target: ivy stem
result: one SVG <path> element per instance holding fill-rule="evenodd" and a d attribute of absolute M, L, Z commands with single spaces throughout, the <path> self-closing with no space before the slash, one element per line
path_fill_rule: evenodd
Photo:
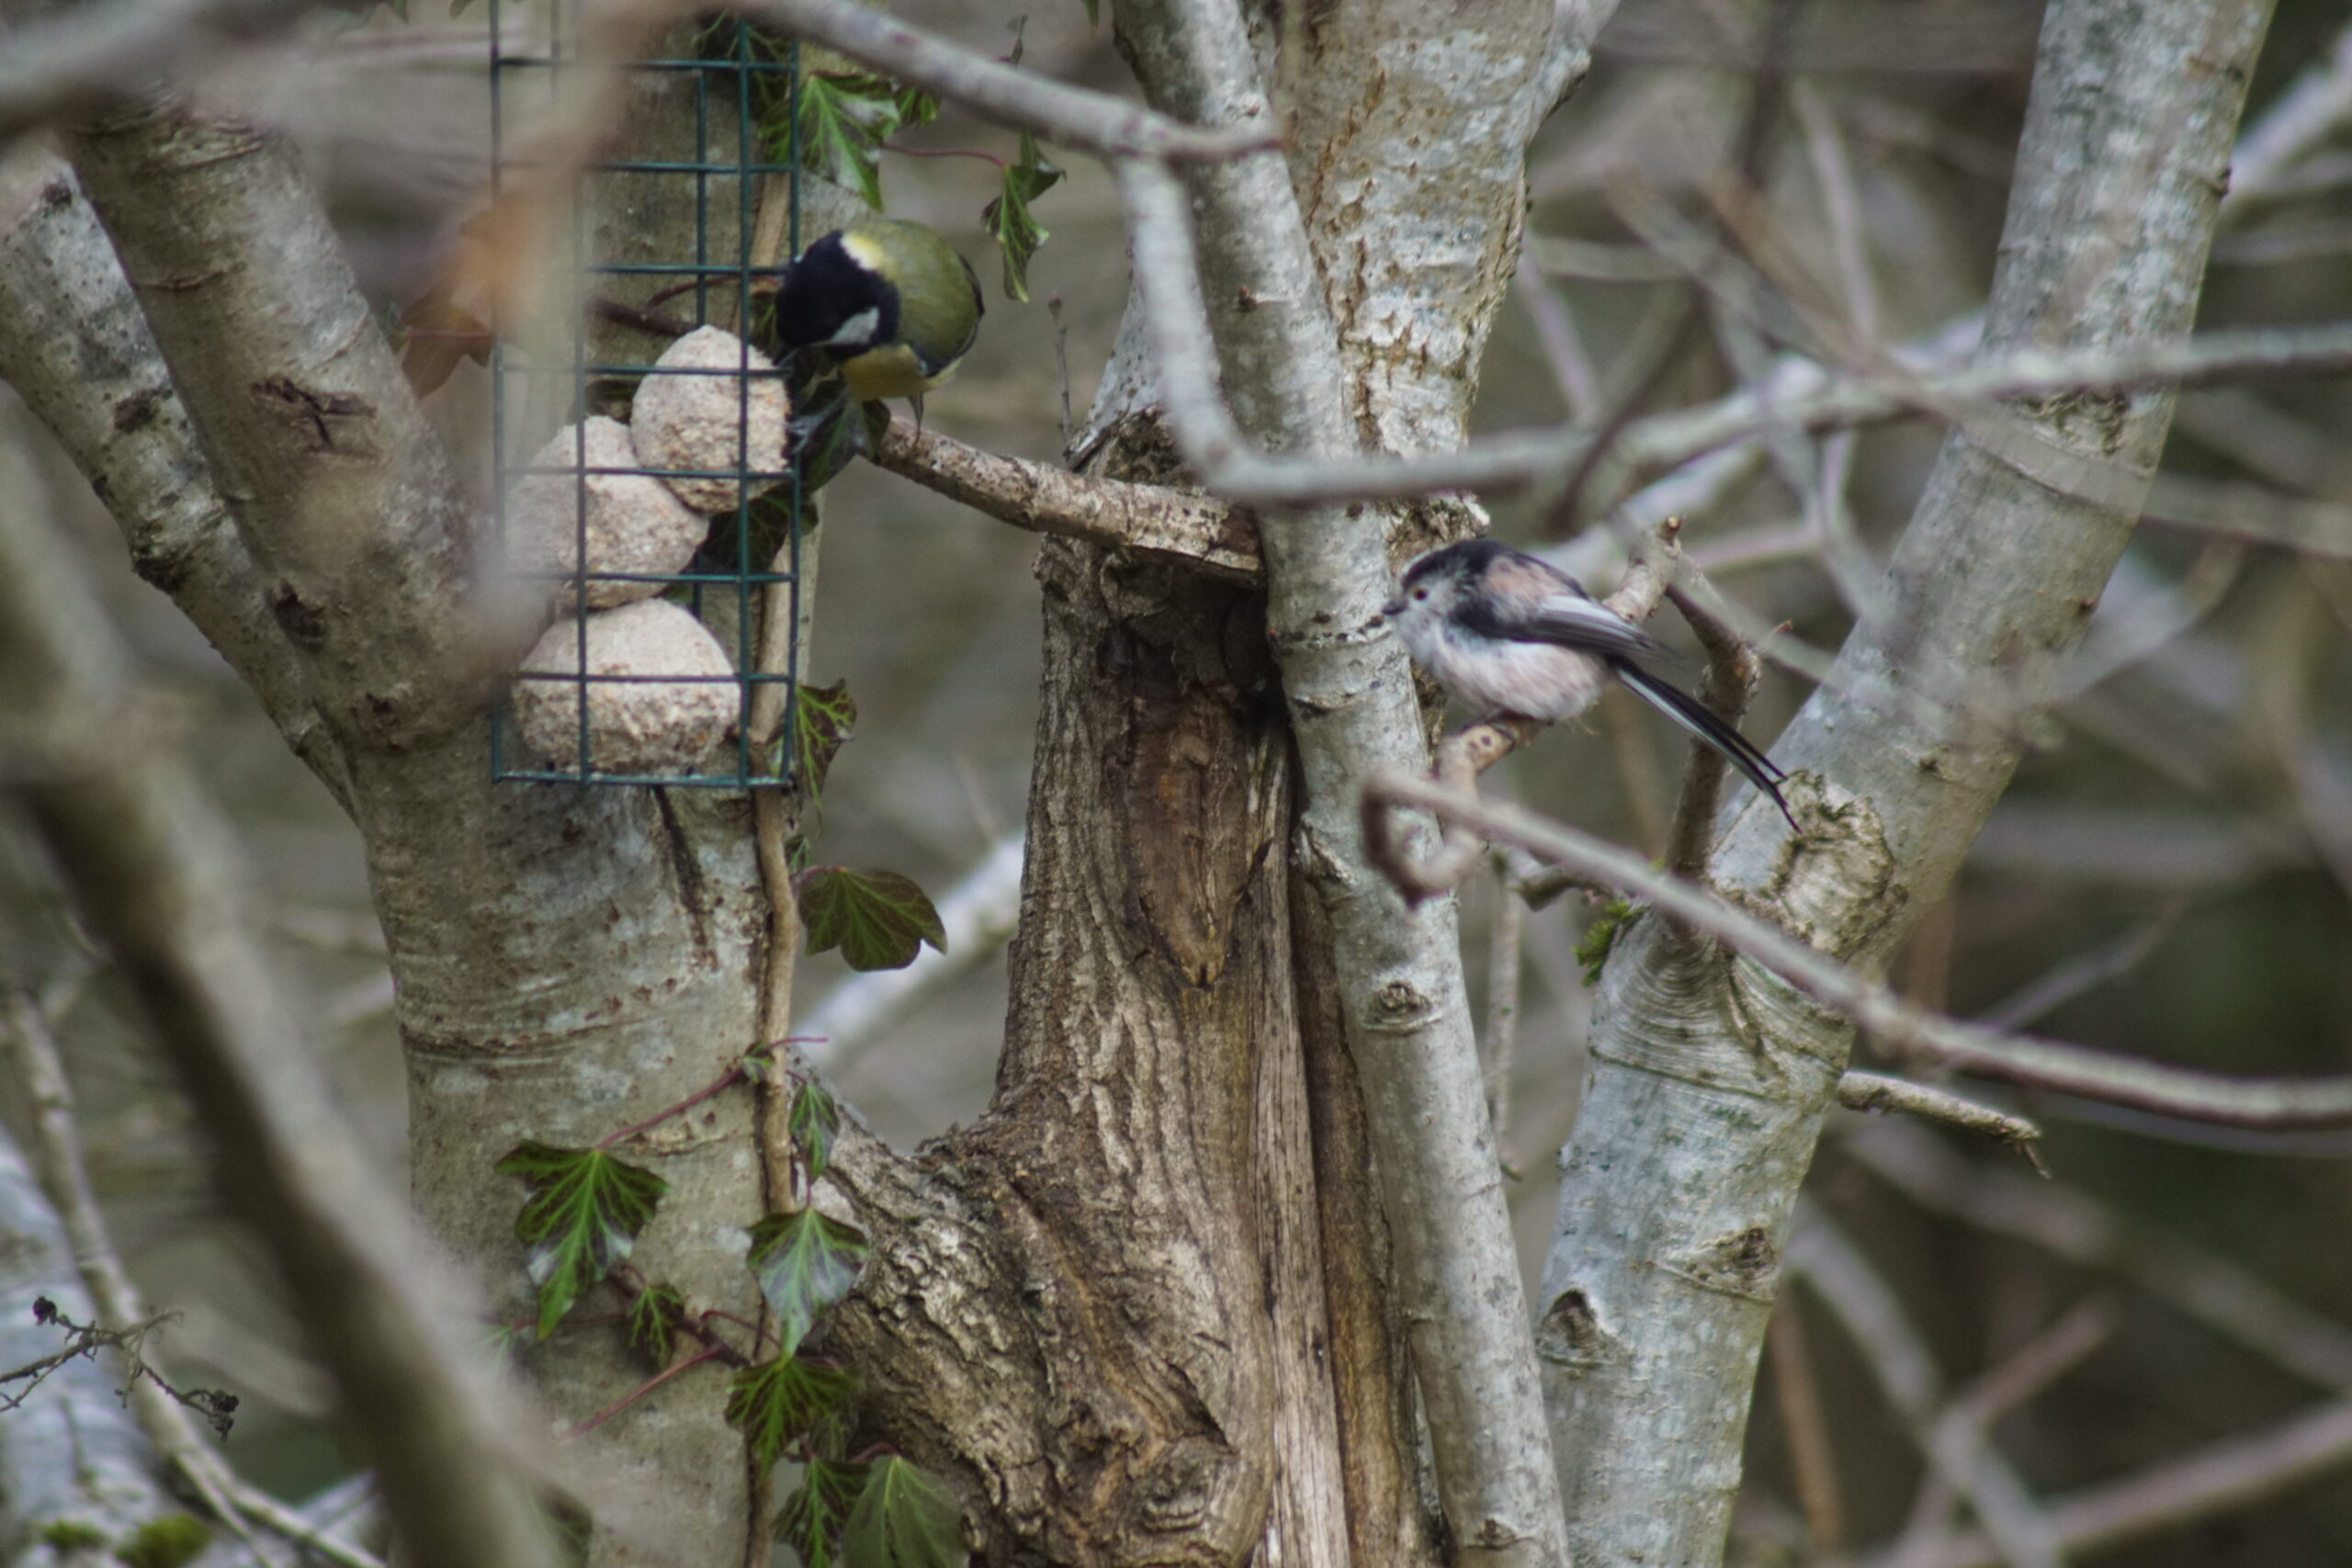
<path fill-rule="evenodd" d="M 618 1129 L 599 1141 L 594 1147 L 601 1151 L 628 1137 L 645 1131 L 684 1112 L 699 1103 L 747 1079 L 744 1062 L 739 1059 L 708 1086 L 641 1121 Z"/>
<path fill-rule="evenodd" d="M 725 1352 L 725 1347 L 714 1344 L 657 1373 L 576 1426 L 566 1435 L 570 1438 L 578 1438 L 592 1430 L 670 1380 L 694 1366 L 721 1357 Z"/>
<path fill-rule="evenodd" d="M 914 158 L 950 158 L 960 157 L 982 160 L 994 165 L 1001 171 L 1008 170 L 1010 166 L 1006 159 L 975 149 L 922 149 L 899 146 L 886 143 L 881 150 Z"/>

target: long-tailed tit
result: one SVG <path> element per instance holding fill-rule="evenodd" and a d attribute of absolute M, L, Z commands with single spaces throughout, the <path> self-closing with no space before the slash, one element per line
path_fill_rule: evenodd
<path fill-rule="evenodd" d="M 1397 595 L 1384 610 L 1414 659 L 1457 700 L 1550 723 L 1574 717 L 1589 706 L 1612 674 L 1654 707 L 1717 750 L 1796 824 L 1778 786 L 1786 773 L 1695 697 L 1634 663 L 1636 658 L 1672 657 L 1665 648 L 1633 623 L 1592 599 L 1577 581 L 1538 558 L 1489 539 L 1470 539 L 1427 552 L 1406 567 Z"/>

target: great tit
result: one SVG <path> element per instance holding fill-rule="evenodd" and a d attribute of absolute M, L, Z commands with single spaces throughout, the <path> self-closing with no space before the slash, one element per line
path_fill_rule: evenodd
<path fill-rule="evenodd" d="M 786 350 L 815 346 L 827 352 L 839 368 L 852 398 L 859 402 L 901 396 L 916 400 L 947 379 L 976 338 L 983 307 L 978 277 L 969 265 L 938 233 L 915 222 L 876 217 L 828 233 L 808 245 L 786 273 L 775 301 L 778 339 Z"/>

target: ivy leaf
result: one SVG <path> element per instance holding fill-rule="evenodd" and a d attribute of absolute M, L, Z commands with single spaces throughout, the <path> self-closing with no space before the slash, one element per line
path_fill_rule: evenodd
<path fill-rule="evenodd" d="M 938 1478 L 895 1454 L 870 1461 L 865 1486 L 845 1524 L 842 1538 L 842 1557 L 853 1568 L 958 1568 L 967 1561 L 959 1505 Z"/>
<path fill-rule="evenodd" d="M 1099 0 L 1081 0 L 1091 28 L 1099 24 Z"/>
<path fill-rule="evenodd" d="M 819 1315 L 852 1290 L 871 1247 L 863 1232 L 808 1209 L 793 1214 L 771 1213 L 753 1225 L 748 1260 L 764 1298 L 777 1315 L 781 1355 L 793 1355 Z"/>
<path fill-rule="evenodd" d="M 919 87 L 899 87 L 896 93 L 895 107 L 899 117 L 899 129 L 914 129 L 929 123 L 937 117 L 941 107 L 940 100 L 933 95 Z"/>
<path fill-rule="evenodd" d="M 911 95 L 886 78 L 863 73 L 816 73 L 804 77 L 801 86 L 799 128 L 802 165 L 859 193 L 869 208 L 882 208 L 878 155 L 883 142 L 907 121 L 910 109 L 922 111 L 927 95 Z M 934 100 L 928 105 L 930 114 L 937 111 Z"/>
<path fill-rule="evenodd" d="M 659 1365 L 666 1361 L 670 1354 L 675 1325 L 684 1317 L 684 1301 L 678 1290 L 665 1282 L 655 1282 L 638 1294 L 630 1304 L 627 1320 L 627 1336 L 629 1346 Z"/>
<path fill-rule="evenodd" d="M 627 1164 L 598 1149 L 566 1149 L 526 1140 L 498 1161 L 496 1170 L 522 1178 L 529 1193 L 516 1219 L 516 1235 L 529 1246 L 526 1269 L 538 1291 L 538 1337 L 544 1340 L 594 1281 L 630 1255 L 637 1235 L 650 1220 L 669 1185 L 651 1172 Z"/>
<path fill-rule="evenodd" d="M 806 1568 L 832 1568 L 839 1560 L 839 1541 L 848 1517 L 867 1481 L 867 1465 L 812 1458 L 803 1469 L 800 1486 L 786 1497 L 775 1521 L 775 1534 L 792 1547 Z"/>
<path fill-rule="evenodd" d="M 1030 203 L 1060 182 L 1065 172 L 1043 156 L 1033 133 L 1022 133 L 1017 159 L 1004 170 L 1001 194 L 984 209 L 983 223 L 1002 252 L 1004 290 L 1012 299 L 1027 303 L 1026 265 L 1049 234 L 1030 213 Z"/>
<path fill-rule="evenodd" d="M 787 1127 L 795 1147 L 811 1183 L 823 1176 L 841 1124 L 841 1110 L 828 1089 L 812 1080 L 799 1086 L 787 1113 Z"/>
<path fill-rule="evenodd" d="M 911 879 L 893 872 L 828 865 L 812 867 L 794 879 L 811 954 L 839 946 L 853 970 L 899 969 L 912 962 L 923 942 L 944 953 L 946 935 L 934 906 Z"/>
<path fill-rule="evenodd" d="M 829 1363 L 796 1356 L 783 1356 L 737 1371 L 729 1382 L 724 1419 L 744 1432 L 760 1465 L 773 1465 L 791 1444 L 837 1416 L 854 1382 L 849 1371 Z"/>
<path fill-rule="evenodd" d="M 812 801 L 820 801 L 822 786 L 832 761 L 843 743 L 853 737 L 858 711 L 843 679 L 823 688 L 801 684 L 795 689 L 796 765 L 798 776 Z"/>
<path fill-rule="evenodd" d="M 812 389 L 806 401 L 796 389 L 787 425 L 792 460 L 800 476 L 802 496 L 812 495 L 868 448 L 871 441 L 861 409 L 848 400 L 846 384 L 836 375 L 820 379 L 814 364 L 822 351 L 808 350 L 793 356 L 803 378 L 796 383 Z"/>

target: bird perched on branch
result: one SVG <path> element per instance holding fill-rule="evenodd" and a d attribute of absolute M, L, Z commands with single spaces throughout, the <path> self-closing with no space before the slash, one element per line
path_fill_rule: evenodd
<path fill-rule="evenodd" d="M 945 381 L 975 341 L 983 307 L 978 277 L 966 260 L 932 229 L 910 221 L 872 217 L 824 235 L 807 247 L 784 276 L 775 301 L 777 337 L 786 350 L 815 347 L 830 355 L 856 402 L 906 396 L 920 404 L 922 394 Z"/>
<path fill-rule="evenodd" d="M 1572 717 L 1588 708 L 1611 676 L 1723 756 L 1797 825 L 1777 784 L 1787 774 L 1737 731 L 1692 695 L 1634 662 L 1673 656 L 1641 628 L 1592 598 L 1577 581 L 1540 559 L 1490 539 L 1470 539 L 1426 552 L 1407 566 L 1396 595 L 1383 610 L 1414 659 L 1453 696 L 1489 713 L 1498 711 L 1550 723 Z"/>

